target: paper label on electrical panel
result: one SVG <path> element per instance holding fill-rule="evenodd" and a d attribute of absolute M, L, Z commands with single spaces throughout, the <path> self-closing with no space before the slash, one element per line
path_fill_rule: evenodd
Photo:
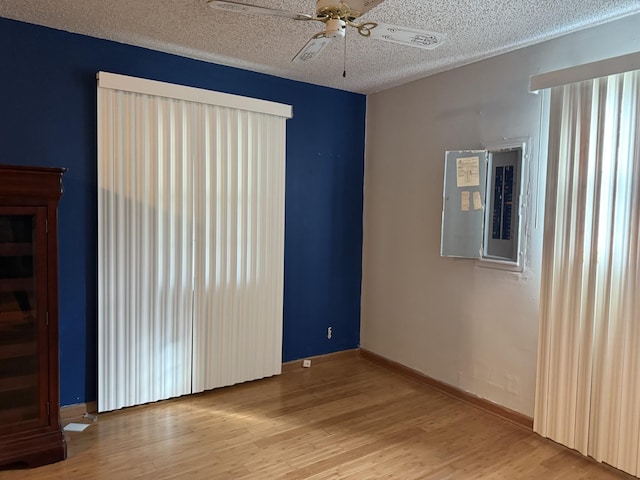
<path fill-rule="evenodd" d="M 482 207 L 481 195 L 479 191 L 474 191 L 473 194 L 473 206 L 474 210 L 480 210 Z"/>
<path fill-rule="evenodd" d="M 461 191 L 461 210 L 466 212 L 470 210 L 470 192 L 468 191 Z"/>
<path fill-rule="evenodd" d="M 480 165 L 479 156 L 473 157 L 464 157 L 456 159 L 457 181 L 457 187 L 465 187 L 480 186 Z"/>

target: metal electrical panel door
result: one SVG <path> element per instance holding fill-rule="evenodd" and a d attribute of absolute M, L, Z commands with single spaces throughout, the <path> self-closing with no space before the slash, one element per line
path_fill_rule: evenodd
<path fill-rule="evenodd" d="M 483 229 L 485 214 L 485 199 L 487 164 L 487 153 L 484 149 L 470 151 L 446 151 L 445 166 L 441 239 L 441 255 L 446 256 L 470 258 L 482 258 Z"/>

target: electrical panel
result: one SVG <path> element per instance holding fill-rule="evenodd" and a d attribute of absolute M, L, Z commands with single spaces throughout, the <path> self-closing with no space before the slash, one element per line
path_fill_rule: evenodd
<path fill-rule="evenodd" d="M 445 158 L 441 245 L 441 256 L 473 258 L 516 267 L 521 265 L 521 244 L 520 239 L 521 217 L 521 192 L 523 180 L 523 160 L 524 144 L 514 145 L 483 150 L 447 151 Z"/>

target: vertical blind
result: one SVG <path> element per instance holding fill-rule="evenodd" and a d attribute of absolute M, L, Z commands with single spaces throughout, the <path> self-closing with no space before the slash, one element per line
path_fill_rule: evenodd
<path fill-rule="evenodd" d="M 202 119 L 205 125 L 203 143 L 206 161 L 197 163 L 194 168 L 196 197 L 205 199 L 196 206 L 196 223 L 194 287 L 194 356 L 193 391 L 196 392 L 280 373 L 281 364 L 283 300 L 284 202 L 284 134 L 284 121 L 264 121 L 259 114 L 245 111 L 208 108 Z M 233 158 L 232 162 L 211 160 Z M 283 161 L 274 162 L 274 156 Z"/>
<path fill-rule="evenodd" d="M 289 106 L 100 72 L 98 94 L 98 411 L 107 411 L 278 374 L 281 366 L 284 228 L 285 119 L 291 116 Z"/>
<path fill-rule="evenodd" d="M 634 475 L 640 475 L 640 328 L 638 321 L 640 282 L 640 70 L 556 87 L 551 90 L 548 172 L 542 278 L 540 330 L 534 431 Z"/>

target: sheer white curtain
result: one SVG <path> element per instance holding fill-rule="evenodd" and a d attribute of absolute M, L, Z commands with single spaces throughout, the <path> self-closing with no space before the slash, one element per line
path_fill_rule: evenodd
<path fill-rule="evenodd" d="M 281 373 L 284 224 L 285 121 L 291 114 L 288 106 L 100 72 L 98 94 L 98 406 L 102 412 Z"/>
<path fill-rule="evenodd" d="M 551 94 L 547 195 L 546 201 L 537 386 L 534 431 L 635 475 L 640 473 L 640 267 L 640 70 L 553 88 Z"/>

